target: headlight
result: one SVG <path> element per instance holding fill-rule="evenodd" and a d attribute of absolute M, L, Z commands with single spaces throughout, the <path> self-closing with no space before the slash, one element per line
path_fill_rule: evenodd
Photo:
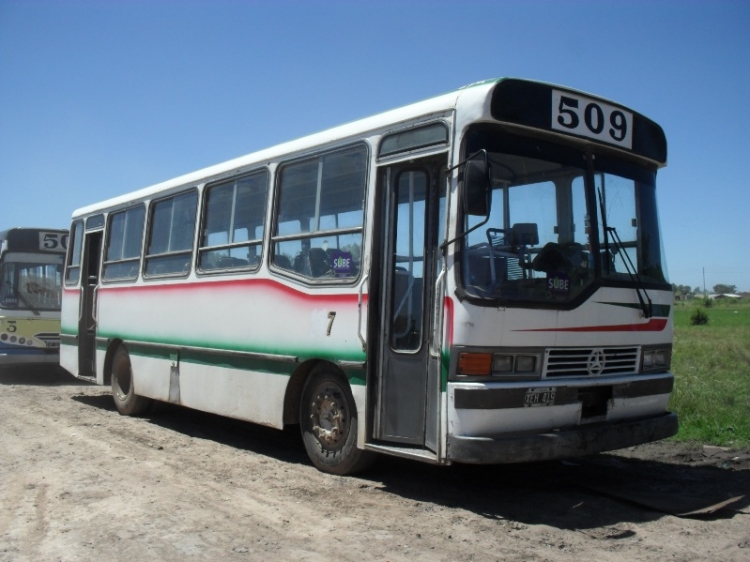
<path fill-rule="evenodd" d="M 455 367 L 455 375 L 466 381 L 465 377 L 491 377 L 491 379 L 486 378 L 482 379 L 487 382 L 490 380 L 521 381 L 539 380 L 541 376 L 543 348 L 532 348 L 511 347 L 495 349 L 485 348 L 474 351 L 465 351 L 459 350 Z"/>
<path fill-rule="evenodd" d="M 516 357 L 516 372 L 521 373 L 528 373 L 535 372 L 537 363 L 537 357 L 532 355 L 520 355 Z"/>
<path fill-rule="evenodd" d="M 495 354 L 493 359 L 492 368 L 493 373 L 511 373 L 513 370 L 513 355 L 507 355 Z"/>
<path fill-rule="evenodd" d="M 664 350 L 658 350 L 654 352 L 654 365 L 659 366 L 665 366 L 668 364 L 667 357 L 668 353 Z"/>
<path fill-rule="evenodd" d="M 661 347 L 659 348 L 655 348 L 643 349 L 642 353 L 641 372 L 661 372 L 668 371 L 671 365 L 671 347 Z"/>
<path fill-rule="evenodd" d="M 492 377 L 501 378 L 505 380 L 536 380 L 540 378 L 541 355 L 529 354 L 529 350 L 514 349 L 512 353 L 495 353 L 493 357 L 492 368 Z"/>
<path fill-rule="evenodd" d="M 653 367 L 654 365 L 654 358 L 655 352 L 653 351 L 645 351 L 643 357 L 643 369 L 648 369 Z"/>

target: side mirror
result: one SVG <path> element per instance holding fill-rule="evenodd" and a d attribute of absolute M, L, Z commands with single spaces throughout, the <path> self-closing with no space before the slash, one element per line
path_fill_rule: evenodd
<path fill-rule="evenodd" d="M 488 162 L 486 150 L 481 150 L 470 157 L 465 163 L 464 171 L 463 200 L 464 212 L 469 215 L 486 217 L 490 214 L 491 200 L 491 196 L 490 167 Z"/>

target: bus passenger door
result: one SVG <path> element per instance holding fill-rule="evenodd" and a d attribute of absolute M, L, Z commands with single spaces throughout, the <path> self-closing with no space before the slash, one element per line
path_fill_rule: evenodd
<path fill-rule="evenodd" d="M 97 323 L 96 316 L 97 302 L 96 302 L 99 284 L 100 258 L 102 245 L 103 231 L 87 232 L 84 239 L 84 245 L 82 254 L 81 275 L 81 294 L 78 330 L 78 375 L 83 377 L 96 378 L 96 373 L 95 359 Z"/>
<path fill-rule="evenodd" d="M 431 356 L 429 348 L 433 328 L 431 314 L 438 259 L 436 250 L 439 219 L 438 174 L 440 162 L 433 159 L 401 166 L 392 166 L 381 170 L 379 212 L 381 228 L 379 241 L 375 246 L 374 266 L 379 268 L 375 287 L 378 313 L 371 316 L 376 324 L 370 328 L 378 343 L 376 375 L 377 385 L 373 435 L 378 440 L 425 447 L 436 450 L 439 390 L 439 361 Z"/>

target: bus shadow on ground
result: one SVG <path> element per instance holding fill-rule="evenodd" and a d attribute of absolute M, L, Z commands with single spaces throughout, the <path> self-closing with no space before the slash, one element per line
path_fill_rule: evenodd
<path fill-rule="evenodd" d="M 158 402 L 152 412 L 142 417 L 143 421 L 189 437 L 208 440 L 234 448 L 274 458 L 283 462 L 298 464 L 310 464 L 301 439 L 298 426 L 290 426 L 282 431 L 252 423 L 203 412 L 172 404 Z M 83 395 L 71 397 L 76 401 L 94 407 L 109 411 L 118 416 L 111 394 L 95 396 Z"/>
<path fill-rule="evenodd" d="M 0 368 L 0 384 L 7 385 L 31 385 L 48 386 L 71 385 L 86 385 L 91 384 L 77 379 L 59 366 L 19 366 L 17 367 L 6 367 Z"/>
<path fill-rule="evenodd" d="M 623 458 L 609 453 L 562 461 L 552 461 L 514 465 L 480 466 L 456 465 L 449 467 L 423 466 L 417 469 L 400 459 L 389 459 L 374 472 L 365 476 L 381 483 L 385 490 L 419 502 L 436 502 L 446 506 L 459 507 L 489 518 L 532 524 L 541 524 L 569 530 L 600 528 L 628 522 L 639 523 L 658 519 L 666 515 L 710 519 L 732 518 L 739 513 L 747 514 L 750 506 L 750 470 L 736 471 L 714 467 L 677 465 L 664 462 Z"/>
<path fill-rule="evenodd" d="M 493 466 L 456 465 L 440 467 L 406 459 L 380 456 L 372 468 L 354 477 L 361 487 L 369 487 L 415 501 L 427 512 L 438 506 L 463 509 L 492 520 L 535 525 L 540 524 L 568 530 L 603 529 L 630 522 L 642 523 L 669 515 L 711 519 L 732 518 L 738 513 L 747 513 L 750 506 L 750 470 L 732 470 L 709 466 L 696 466 L 622 457 L 612 454 L 602 454 L 568 460 Z M 145 422 L 194 438 L 205 439 L 291 464 L 310 465 L 296 425 L 283 431 L 169 404 L 159 403 L 155 412 L 142 418 Z M 71 397 L 76 401 L 117 414 L 110 395 Z M 619 533 L 610 529 L 612 535 L 604 538 L 621 539 L 631 535 L 626 530 Z"/>

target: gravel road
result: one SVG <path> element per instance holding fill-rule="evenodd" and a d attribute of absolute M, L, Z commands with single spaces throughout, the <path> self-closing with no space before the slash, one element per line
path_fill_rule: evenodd
<path fill-rule="evenodd" d="M 366 473 L 356 477 L 331 476 L 313 469 L 306 456 L 296 427 L 283 432 L 164 404 L 149 418 L 127 418 L 116 413 L 108 388 L 80 383 L 67 374 L 29 369 L 0 372 L 0 561 L 182 561 L 186 560 L 415 561 L 555 561 L 750 560 L 750 453 L 661 443 L 571 461 L 494 467 L 440 467 L 385 457 Z"/>

